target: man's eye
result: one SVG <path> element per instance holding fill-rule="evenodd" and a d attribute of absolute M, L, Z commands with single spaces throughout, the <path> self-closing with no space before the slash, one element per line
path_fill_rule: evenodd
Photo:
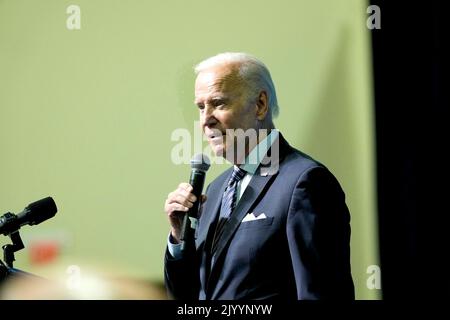
<path fill-rule="evenodd" d="M 221 107 L 225 105 L 225 104 L 223 100 L 216 100 L 218 101 L 214 101 L 213 105 L 216 107 Z"/>

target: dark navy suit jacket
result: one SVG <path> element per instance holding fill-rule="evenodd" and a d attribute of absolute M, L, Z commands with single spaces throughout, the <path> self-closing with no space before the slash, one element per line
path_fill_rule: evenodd
<path fill-rule="evenodd" d="M 232 169 L 227 170 L 209 185 L 206 192 L 207 200 L 202 207 L 196 234 L 196 252 L 180 259 L 174 259 L 166 249 L 165 259 L 165 281 L 167 289 L 173 298 L 186 300 L 205 299 L 264 299 L 268 298 L 293 299 L 354 299 L 354 290 L 350 266 L 350 215 L 345 202 L 345 196 L 338 182 L 326 167 L 305 154 L 291 147 L 280 134 L 278 171 L 262 176 L 258 171 L 252 178 L 218 240 L 213 244 L 214 236 L 223 192 L 230 177 Z M 243 217 L 252 212 L 256 215 L 264 213 L 267 218 L 243 222 Z"/>

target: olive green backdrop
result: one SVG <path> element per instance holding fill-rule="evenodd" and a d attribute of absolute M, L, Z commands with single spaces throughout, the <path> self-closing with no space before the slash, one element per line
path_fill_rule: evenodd
<path fill-rule="evenodd" d="M 371 78 L 370 33 L 366 26 L 366 1 L 356 0 L 286 1 L 236 0 L 225 1 L 209 0 L 108 1 L 104 0 L 49 1 L 0 0 L 0 213 L 21 211 L 28 203 L 50 195 L 57 201 L 59 212 L 55 217 L 38 226 L 21 228 L 21 232 L 27 248 L 17 253 L 16 267 L 45 276 L 50 268 L 44 264 L 31 263 L 30 252 L 33 245 L 48 240 L 60 247 L 56 262 L 62 267 L 72 265 L 98 265 L 119 270 L 129 277 L 158 281 L 162 279 L 163 257 L 169 227 L 162 209 L 166 196 L 179 182 L 189 179 L 189 164 L 175 165 L 171 159 L 171 151 L 177 143 L 170 138 L 174 130 L 184 127 L 193 133 L 197 112 L 193 102 L 193 65 L 206 57 L 225 51 L 242 51 L 251 53 L 263 60 L 271 71 L 277 90 L 281 113 L 275 122 L 291 144 L 325 163 L 336 175 L 344 188 L 352 215 L 352 269 L 358 299 L 378 299 L 381 290 L 371 290 L 365 285 L 368 278 L 367 267 L 378 264 L 374 168 L 374 133 Z M 74 4 L 81 8 L 81 30 L 67 29 L 67 7 Z M 209 182 L 228 165 L 214 165 L 208 173 Z M 1 236 L 0 244 L 8 243 L 8 238 Z"/>

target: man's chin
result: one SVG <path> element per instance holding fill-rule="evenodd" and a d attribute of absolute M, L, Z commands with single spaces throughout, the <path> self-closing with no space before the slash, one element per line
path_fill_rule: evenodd
<path fill-rule="evenodd" d="M 222 146 L 215 146 L 211 148 L 216 157 L 220 157 L 232 163 L 235 163 L 236 159 L 234 159 L 234 153 L 232 152 L 227 152 L 227 151 L 226 147 Z"/>
<path fill-rule="evenodd" d="M 240 154 L 239 155 L 232 151 L 231 152 L 227 152 L 226 149 L 222 148 L 214 150 L 213 151 L 215 155 L 215 156 L 224 158 L 224 159 L 233 164 L 238 164 L 236 165 L 242 164 L 244 163 L 244 159 L 245 159 L 244 155 Z"/>
<path fill-rule="evenodd" d="M 242 164 L 245 158 L 244 154 L 233 152 L 233 150 L 229 150 L 229 152 L 227 152 L 227 147 L 223 145 L 211 145 L 211 149 L 216 157 L 221 157 L 234 164 Z"/>
<path fill-rule="evenodd" d="M 211 145 L 211 149 L 213 152 L 215 156 L 220 157 L 224 157 L 225 159 L 225 148 L 221 145 Z"/>

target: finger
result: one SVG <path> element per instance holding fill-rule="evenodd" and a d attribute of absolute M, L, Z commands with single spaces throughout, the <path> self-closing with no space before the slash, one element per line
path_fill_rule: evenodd
<path fill-rule="evenodd" d="M 168 211 L 167 209 L 168 215 L 168 216 L 172 218 L 177 216 L 179 212 L 186 212 L 190 209 L 189 208 L 180 204 L 176 203 L 172 203 L 168 205 Z"/>
<path fill-rule="evenodd" d="M 204 194 L 202 195 L 201 196 L 201 201 L 200 199 L 201 203 L 202 203 L 206 202 L 207 198 L 208 197 Z"/>
<path fill-rule="evenodd" d="M 180 188 L 177 189 L 178 193 L 182 195 L 189 200 L 189 201 L 194 202 L 197 200 L 196 196 L 189 191 L 180 187 Z"/>
<path fill-rule="evenodd" d="M 171 201 L 170 199 L 166 199 L 165 206 L 164 204 L 164 209 L 167 214 L 169 214 L 173 211 L 178 209 L 176 208 L 180 208 L 179 211 L 186 211 L 190 209 L 188 207 L 176 202 Z M 187 209 L 184 209 L 185 208 Z"/>
<path fill-rule="evenodd" d="M 193 188 L 189 183 L 182 182 L 184 183 L 180 183 L 178 187 L 183 189 L 189 192 L 190 192 L 194 189 Z"/>
<path fill-rule="evenodd" d="M 195 195 L 192 194 L 183 189 L 177 189 L 176 191 L 169 193 L 168 197 L 166 201 L 169 203 L 176 202 L 181 203 L 187 205 L 187 202 L 195 203 L 196 199 Z"/>
<path fill-rule="evenodd" d="M 188 199 L 182 195 L 177 194 L 179 195 L 174 196 L 171 202 L 169 203 L 176 203 L 181 204 L 187 207 L 191 208 L 193 206 L 193 202 Z"/>

